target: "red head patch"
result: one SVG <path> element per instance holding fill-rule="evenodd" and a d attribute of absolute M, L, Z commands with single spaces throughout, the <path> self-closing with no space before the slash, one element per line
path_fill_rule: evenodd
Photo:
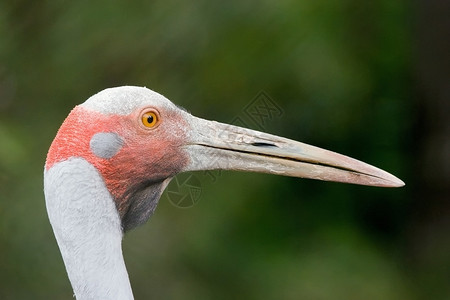
<path fill-rule="evenodd" d="M 60 128 L 48 152 L 45 169 L 49 169 L 56 163 L 75 157 L 82 157 L 97 168 L 115 201 L 122 220 L 133 206 L 133 195 L 155 184 L 162 183 L 165 179 L 175 176 L 188 162 L 188 158 L 183 152 L 181 148 L 185 140 L 188 125 L 183 117 L 179 112 L 169 109 L 161 110 L 151 109 L 157 112 L 160 119 L 158 126 L 147 127 L 142 122 L 142 113 L 148 113 L 148 108 L 138 108 L 128 115 L 104 114 L 78 106 L 73 109 Z M 116 144 L 102 144 L 102 140 L 97 138 L 99 133 L 108 133 L 117 138 Z M 147 122 L 153 119 L 143 119 Z M 145 118 L 151 118 L 146 114 Z"/>

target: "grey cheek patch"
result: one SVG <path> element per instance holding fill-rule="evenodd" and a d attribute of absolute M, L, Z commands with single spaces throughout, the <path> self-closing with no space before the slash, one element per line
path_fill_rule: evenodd
<path fill-rule="evenodd" d="M 96 134 L 91 138 L 90 143 L 90 148 L 93 153 L 97 156 L 101 158 L 108 159 L 113 157 L 122 147 L 124 143 L 121 137 L 115 133 L 109 133 L 101 132 Z"/>

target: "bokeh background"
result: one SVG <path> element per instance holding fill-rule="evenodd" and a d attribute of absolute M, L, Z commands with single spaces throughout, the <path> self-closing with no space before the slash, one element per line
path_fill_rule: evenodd
<path fill-rule="evenodd" d="M 41 1 L 0 1 L 0 299 L 72 299 L 72 291 L 46 214 L 42 182 L 42 175 L 46 152 L 59 126 L 72 107 L 104 88 L 123 85 L 147 86 L 201 117 L 229 122 L 242 115 L 245 107 L 263 90 L 284 112 L 263 124 L 265 131 L 347 154 L 392 172 L 406 182 L 406 187 L 399 189 L 382 189 L 256 174 L 221 172 L 212 180 L 210 174 L 196 173 L 201 191 L 199 201 L 190 208 L 175 208 L 164 194 L 156 212 L 147 224 L 127 234 L 123 242 L 124 254 L 136 299 L 450 299 L 450 143 L 449 108 L 450 86 L 448 2 L 435 0 L 399 1 L 386 0 L 250 1 Z M 247 122 L 249 127 L 260 129 L 254 124 Z"/>

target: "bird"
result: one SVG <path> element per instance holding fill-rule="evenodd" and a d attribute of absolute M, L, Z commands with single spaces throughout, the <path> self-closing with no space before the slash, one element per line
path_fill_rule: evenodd
<path fill-rule="evenodd" d="M 401 187 L 405 183 L 389 173 L 365 163 L 337 153 L 285 138 L 249 129 L 196 117 L 158 93 L 144 87 L 127 86 L 104 89 L 73 108 L 59 129 L 48 151 L 44 169 L 44 193 L 47 212 L 76 299 L 134 299 L 122 252 L 122 238 L 126 232 L 146 222 L 154 212 L 162 193 L 174 176 L 181 172 L 211 170 L 230 170 L 256 172 L 296 177 L 382 187 Z"/>

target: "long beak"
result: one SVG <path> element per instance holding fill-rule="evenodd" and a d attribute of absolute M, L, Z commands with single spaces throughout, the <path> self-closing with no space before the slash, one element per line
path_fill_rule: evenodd
<path fill-rule="evenodd" d="M 190 158 L 190 162 L 185 171 L 208 170 L 224 169 L 267 173 L 280 175 L 365 185 L 387 187 L 399 187 L 404 186 L 404 182 L 389 173 L 365 163 L 340 154 L 295 141 L 265 133 L 230 125 L 201 119 L 190 115 L 192 128 L 188 143 L 184 147 Z"/>

